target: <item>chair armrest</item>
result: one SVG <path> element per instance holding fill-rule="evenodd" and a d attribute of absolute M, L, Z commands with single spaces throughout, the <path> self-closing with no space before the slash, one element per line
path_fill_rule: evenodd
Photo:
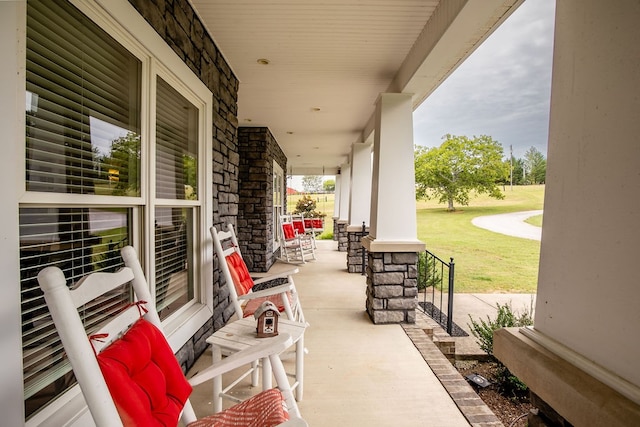
<path fill-rule="evenodd" d="M 304 420 L 300 418 L 291 418 L 291 419 L 284 423 L 278 425 L 278 427 L 308 427 L 308 423 Z"/>
<path fill-rule="evenodd" d="M 253 292 L 253 291 L 241 296 L 237 296 L 239 301 L 248 300 L 276 295 L 288 292 L 294 290 L 294 283 L 288 283 L 286 284 L 280 285 L 258 291 Z"/>
<path fill-rule="evenodd" d="M 259 284 L 272 280 L 279 278 L 286 278 L 291 275 L 296 274 L 300 271 L 297 267 L 293 269 L 287 270 L 280 273 L 271 274 L 267 276 L 263 276 L 259 277 L 256 279 L 254 279 L 254 284 Z"/>
<path fill-rule="evenodd" d="M 293 344 L 291 336 L 287 333 L 281 333 L 275 337 L 268 338 L 262 343 L 243 349 L 228 356 L 199 372 L 187 381 L 193 386 L 198 385 L 237 368 L 273 354 L 277 354 L 281 353 Z"/>

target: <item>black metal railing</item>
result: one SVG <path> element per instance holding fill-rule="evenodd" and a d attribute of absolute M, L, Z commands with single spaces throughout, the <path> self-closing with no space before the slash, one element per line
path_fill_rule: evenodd
<path fill-rule="evenodd" d="M 420 305 L 423 311 L 439 323 L 445 329 L 449 335 L 453 335 L 453 314 L 455 265 L 452 257 L 449 264 L 427 250 L 426 249 L 425 252 L 419 254 L 418 265 L 418 287 L 419 291 L 423 291 L 423 301 Z M 443 313 L 444 297 L 446 292 L 447 296 L 447 314 Z M 431 301 L 427 301 L 430 295 Z M 438 305 L 436 299 L 440 299 Z M 445 293 L 445 282 L 447 287 Z"/>

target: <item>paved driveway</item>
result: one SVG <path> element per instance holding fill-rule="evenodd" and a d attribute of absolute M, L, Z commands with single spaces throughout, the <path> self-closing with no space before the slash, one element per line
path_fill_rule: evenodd
<path fill-rule="evenodd" d="M 472 219 L 472 224 L 478 227 L 499 233 L 516 237 L 525 238 L 540 241 L 542 228 L 524 222 L 527 218 L 542 214 L 543 210 L 535 210 L 529 211 L 510 213 L 477 217 Z"/>

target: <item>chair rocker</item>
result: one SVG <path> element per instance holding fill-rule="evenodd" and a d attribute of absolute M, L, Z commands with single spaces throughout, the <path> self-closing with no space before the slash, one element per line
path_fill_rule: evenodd
<path fill-rule="evenodd" d="M 38 280 L 57 331 L 94 421 L 98 427 L 111 426 L 177 426 L 179 418 L 187 427 L 221 426 L 265 426 L 270 425 L 305 426 L 290 388 L 279 354 L 291 345 L 291 336 L 283 334 L 238 352 L 205 369 L 189 380 L 185 378 L 181 368 L 161 329 L 161 324 L 134 249 L 128 245 L 121 252 L 127 266 L 114 273 L 97 272 L 87 275 L 69 289 L 63 271 L 56 267 L 47 267 L 38 274 Z M 279 390 L 275 389 L 264 391 L 220 413 L 198 420 L 188 398 L 193 386 L 263 357 L 269 358 Z M 106 323 L 86 330 L 81 314 L 84 304 L 105 304 L 113 294 L 128 292 L 132 285 L 135 303 L 123 306 L 121 312 Z M 285 401 L 289 412 L 282 410 Z"/>
<path fill-rule="evenodd" d="M 283 216 L 281 219 L 280 242 L 281 260 L 288 263 L 300 263 L 304 264 L 309 259 L 315 260 L 315 245 L 314 240 L 308 235 L 298 233 L 295 227 L 291 216 Z"/>
<path fill-rule="evenodd" d="M 242 319 L 253 315 L 263 302 L 270 301 L 275 304 L 279 312 L 284 312 L 289 320 L 301 323 L 307 326 L 292 275 L 298 273 L 298 268 L 291 269 L 280 273 L 266 276 L 254 280 L 251 276 L 241 254 L 238 241 L 232 224 L 227 224 L 227 231 L 218 231 L 216 227 L 211 227 L 210 231 L 214 242 L 214 247 L 219 266 L 228 285 L 230 298 L 235 310 L 236 318 Z M 303 345 L 303 338 L 294 342 L 295 350 L 287 353 L 286 357 L 293 354 L 296 359 L 296 373 L 292 375 L 295 379 L 293 386 L 297 401 L 301 401 L 303 394 L 303 375 L 304 355 L 307 351 Z M 252 385 L 257 385 L 258 379 L 258 364 L 256 359 L 249 370 L 240 375 L 238 381 L 251 373 Z M 287 282 L 259 290 L 253 289 L 271 282 L 283 280 Z M 228 392 L 233 385 L 222 390 L 221 396 L 228 397 Z"/>
<path fill-rule="evenodd" d="M 218 258 L 220 268 L 229 286 L 230 298 L 238 318 L 252 316 L 264 301 L 269 300 L 277 306 L 280 312 L 284 312 L 290 320 L 306 323 L 304 317 L 292 275 L 300 271 L 296 268 L 279 273 L 262 277 L 254 280 L 251 276 L 241 254 L 237 238 L 232 224 L 227 224 L 227 231 L 218 231 L 215 227 L 211 227 L 210 231 L 213 238 L 215 252 Z M 287 283 L 257 290 L 260 286 L 279 279 Z"/>
<path fill-rule="evenodd" d="M 317 248 L 316 243 L 316 237 L 315 232 L 313 232 L 311 227 L 307 227 L 308 221 L 304 218 L 304 214 L 300 213 L 301 214 L 291 214 L 291 221 L 294 227 L 295 232 L 300 236 L 304 236 L 310 239 L 313 245 L 314 250 Z"/>

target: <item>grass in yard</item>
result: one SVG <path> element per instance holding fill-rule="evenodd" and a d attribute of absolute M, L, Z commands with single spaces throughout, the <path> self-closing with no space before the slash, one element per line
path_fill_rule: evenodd
<path fill-rule="evenodd" d="M 316 208 L 315 210 L 325 214 L 324 221 L 324 232 L 316 238 L 323 239 L 333 239 L 333 222 L 335 193 L 328 193 L 326 194 L 313 194 L 309 195 L 316 201 Z M 305 195 L 303 194 L 297 194 L 293 195 L 287 195 L 287 212 L 291 213 L 295 211 L 297 202 Z"/>
<path fill-rule="evenodd" d="M 417 215 L 418 238 L 426 244 L 428 250 L 445 260 L 453 256 L 456 267 L 455 292 L 469 292 L 486 293 L 490 292 L 519 293 L 536 292 L 540 242 L 503 235 L 476 227 L 470 222 L 474 217 L 512 212 L 543 209 L 544 186 L 516 186 L 511 190 L 508 186 L 504 192 L 505 200 L 497 200 L 482 196 L 471 199 L 470 206 L 458 206 L 456 212 L 448 212 L 445 205 L 438 205 L 435 201 L 417 202 Z"/>
<path fill-rule="evenodd" d="M 485 230 L 472 225 L 471 220 L 477 216 L 542 209 L 544 196 L 544 186 L 514 186 L 513 190 L 507 186 L 504 190 L 505 200 L 497 200 L 484 196 L 470 199 L 470 206 L 457 206 L 455 212 L 447 212 L 446 206 L 435 201 L 417 201 L 417 222 L 418 238 L 426 243 L 427 249 L 445 261 L 453 256 L 456 266 L 456 292 L 483 293 L 497 292 L 510 293 L 531 293 L 536 291 L 540 244 L 536 241 L 507 236 Z M 316 210 L 325 213 L 325 237 L 333 235 L 334 194 L 312 195 L 316 200 Z M 287 200 L 288 206 L 287 211 L 292 213 L 301 195 L 288 195 Z"/>

